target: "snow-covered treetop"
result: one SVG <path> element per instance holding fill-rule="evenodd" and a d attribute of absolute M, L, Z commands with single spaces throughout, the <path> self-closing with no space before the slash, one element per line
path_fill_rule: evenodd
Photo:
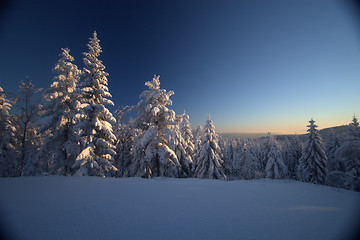
<path fill-rule="evenodd" d="M 306 131 L 310 133 L 315 133 L 319 131 L 315 128 L 319 127 L 315 124 L 314 125 L 315 121 L 312 119 L 308 122 L 311 124 L 306 127 L 310 128 Z"/>
<path fill-rule="evenodd" d="M 90 40 L 88 44 L 87 45 L 89 49 L 89 52 L 84 54 L 87 58 L 88 56 L 99 57 L 102 51 L 101 47 L 99 43 L 101 41 L 97 38 L 97 34 L 94 30 L 93 37 L 88 40 Z"/>
<path fill-rule="evenodd" d="M 81 85 L 83 94 L 86 99 L 85 102 L 88 102 L 90 104 L 102 104 L 106 105 L 107 104 L 113 106 L 114 104 L 109 98 L 113 97 L 109 92 L 108 85 L 108 81 L 107 77 L 109 74 L 104 71 L 105 67 L 102 62 L 102 61 L 98 59 L 102 51 L 99 43 L 100 41 L 97 37 L 96 31 L 94 31 L 93 36 L 87 45 L 90 51 L 82 53 L 85 57 L 83 60 L 85 66 L 83 70 L 82 76 L 84 81 Z"/>
<path fill-rule="evenodd" d="M 352 121 L 349 125 L 348 128 L 348 132 L 350 136 L 350 137 L 355 138 L 360 138 L 360 129 L 358 120 L 355 114 L 354 113 Z"/>
<path fill-rule="evenodd" d="M 48 100 L 63 97 L 67 100 L 69 99 L 68 93 L 73 93 L 76 89 L 77 82 L 79 81 L 79 71 L 76 65 L 73 64 L 74 58 L 70 54 L 70 49 L 66 48 L 61 48 L 62 52 L 58 55 L 61 57 L 58 62 L 53 69 L 54 73 L 58 74 L 54 78 L 54 80 L 49 89 L 45 92 L 44 96 L 45 100 Z"/>
<path fill-rule="evenodd" d="M 217 142 L 219 137 L 218 136 L 216 133 L 215 128 L 215 127 L 212 120 L 211 119 L 210 114 L 209 116 L 208 114 L 207 119 L 205 126 L 203 130 L 203 142 L 207 140 L 209 141 L 213 141 Z"/>
<path fill-rule="evenodd" d="M 152 81 L 148 81 L 144 84 L 150 89 L 143 91 L 140 95 L 140 100 L 137 106 L 133 107 L 132 110 L 138 110 L 138 117 L 135 123 L 137 127 L 144 130 L 152 123 L 158 125 L 166 120 L 167 124 L 172 124 L 175 120 L 175 111 L 171 110 L 166 107 L 168 105 L 172 105 L 170 98 L 174 93 L 173 91 L 167 91 L 164 89 L 160 89 L 160 85 L 159 76 L 154 75 Z"/>

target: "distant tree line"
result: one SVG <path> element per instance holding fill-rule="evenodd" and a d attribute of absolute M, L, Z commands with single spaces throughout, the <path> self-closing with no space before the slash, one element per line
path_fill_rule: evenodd
<path fill-rule="evenodd" d="M 309 122 L 307 138 L 305 142 L 297 136 L 289 136 L 284 139 L 278 139 L 270 134 L 266 138 L 252 139 L 226 138 L 218 135 L 209 115 L 204 127 L 191 128 L 189 117 L 185 112 L 179 115 L 167 107 L 172 105 L 171 96 L 175 93 L 160 88 L 159 75 L 144 84 L 149 88 L 142 92 L 137 105 L 117 110 L 115 116 L 105 107 L 114 104 L 111 100 L 105 67 L 99 57 L 102 51 L 95 31 L 88 44 L 88 52 L 83 53 L 84 68 L 81 70 L 73 63 L 74 59 L 67 48 L 62 49 L 59 61 L 54 68 L 55 77 L 50 87 L 42 94 L 40 103 L 34 103 L 39 90 L 28 79 L 19 83 L 19 95 L 9 98 L 0 86 L 0 177 L 44 175 L 64 175 L 114 177 L 167 177 L 184 178 L 191 177 L 230 180 L 237 179 L 255 179 L 259 178 L 290 179 L 360 191 L 360 127 L 355 114 L 346 134 L 331 133 L 323 141 L 312 118 Z M 138 117 L 129 121 L 124 121 L 124 115 L 136 111 Z"/>

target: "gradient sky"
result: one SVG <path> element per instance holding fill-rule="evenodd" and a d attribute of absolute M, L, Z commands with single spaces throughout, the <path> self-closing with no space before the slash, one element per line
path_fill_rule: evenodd
<path fill-rule="evenodd" d="M 206 116 L 210 113 L 218 132 L 250 132 L 303 133 L 310 118 L 314 118 L 320 129 L 331 126 L 349 124 L 354 113 L 360 114 L 360 35 L 359 14 L 349 2 L 326 0 L 285 0 L 259 1 L 255 0 L 233 1 L 192 0 L 142 1 L 14 1 L 0 7 L 0 84 L 6 91 L 17 92 L 17 82 L 28 76 L 37 87 L 48 88 L 53 80 L 52 68 L 58 60 L 62 47 L 69 47 L 76 64 L 82 69 L 82 52 L 87 51 L 86 45 L 94 30 L 98 33 L 103 52 L 100 58 L 103 62 L 109 75 L 109 86 L 116 106 L 135 105 L 141 92 L 146 89 L 144 82 L 152 79 L 153 74 L 160 74 L 161 87 L 175 92 L 172 109 L 179 115 L 186 109 L 193 126 L 205 124 Z"/>

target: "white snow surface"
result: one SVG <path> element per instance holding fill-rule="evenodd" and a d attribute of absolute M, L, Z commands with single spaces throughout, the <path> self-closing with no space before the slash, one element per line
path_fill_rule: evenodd
<path fill-rule="evenodd" d="M 360 193 L 318 185 L 287 180 L 273 180 L 269 179 L 228 181 L 197 179 L 180 179 L 158 178 L 153 179 L 123 178 L 76 177 L 46 176 L 38 177 L 0 178 L 0 219 L 2 227 L 14 239 L 67 239 L 98 239 L 173 239 L 242 239 L 246 240 L 273 239 L 309 239 L 348 239 L 359 226 L 359 213 Z"/>

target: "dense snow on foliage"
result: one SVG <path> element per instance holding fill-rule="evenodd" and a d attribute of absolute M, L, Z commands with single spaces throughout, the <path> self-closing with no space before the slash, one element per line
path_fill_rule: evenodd
<path fill-rule="evenodd" d="M 75 122 L 75 116 L 78 111 L 79 105 L 79 94 L 76 90 L 79 79 L 79 71 L 76 65 L 73 64 L 74 59 L 70 54 L 69 48 L 63 48 L 58 62 L 53 69 L 56 74 L 54 80 L 49 89 L 45 91 L 43 98 L 43 112 L 41 115 L 41 120 L 42 126 L 40 130 L 44 138 L 40 151 L 38 155 L 39 161 L 48 161 L 49 169 L 46 170 L 51 174 L 70 175 L 72 171 L 71 167 L 74 163 L 80 151 L 79 138 L 74 128 Z"/>
<path fill-rule="evenodd" d="M 102 51 L 95 31 L 88 45 L 89 51 L 84 53 L 84 63 L 85 67 L 81 76 L 84 81 L 80 84 L 81 92 L 80 100 L 81 106 L 80 112 L 78 115 L 78 122 L 76 127 L 78 130 L 82 139 L 81 145 L 83 146 L 72 167 L 76 170 L 76 175 L 85 175 L 108 176 L 114 175 L 117 170 L 114 163 L 116 137 L 113 131 L 113 125 L 116 121 L 111 112 L 104 105 L 115 105 L 110 99 L 112 97 L 108 88 L 108 73 L 105 72 L 105 67 L 98 58 Z"/>
<path fill-rule="evenodd" d="M 12 106 L 9 100 L 6 96 L 2 88 L 0 86 L 0 177 L 4 177 L 11 176 L 15 175 L 17 166 L 16 163 L 15 142 L 15 129 L 11 120 L 10 111 Z"/>
<path fill-rule="evenodd" d="M 288 174 L 288 169 L 283 160 L 280 147 L 277 141 L 276 141 L 271 135 L 269 139 L 270 143 L 270 149 L 268 155 L 268 160 L 265 168 L 266 176 L 267 178 L 271 178 L 280 179 L 287 178 Z"/>
<path fill-rule="evenodd" d="M 151 81 L 147 81 L 145 84 L 149 89 L 142 92 L 140 96 L 140 102 L 132 109 L 138 111 L 138 116 L 134 123 L 135 128 L 142 132 L 137 137 L 133 149 L 133 154 L 134 158 L 130 168 L 130 176 L 139 176 L 149 178 L 156 176 L 178 177 L 181 170 L 180 163 L 178 157 L 174 151 L 174 146 L 178 144 L 173 141 L 180 141 L 174 137 L 175 112 L 167 107 L 168 105 L 172 105 L 170 98 L 174 93 L 173 91 L 168 91 L 160 88 L 160 76 L 155 76 Z"/>
<path fill-rule="evenodd" d="M 307 140 L 305 145 L 303 151 L 302 155 L 299 161 L 298 171 L 299 179 L 303 181 L 308 182 L 319 184 L 324 184 L 328 173 L 326 166 L 327 157 L 326 156 L 322 139 L 318 132 L 317 126 L 312 118 L 309 122 Z"/>
<path fill-rule="evenodd" d="M 225 170 L 223 165 L 224 161 L 222 159 L 222 153 L 218 143 L 219 138 L 215 131 L 215 128 L 209 114 L 203 133 L 200 144 L 200 154 L 197 160 L 193 165 L 194 173 L 194 177 L 201 178 L 207 178 L 222 179 L 226 180 Z"/>
<path fill-rule="evenodd" d="M 84 239 L 89 240 L 108 239 L 136 240 L 145 239 L 149 240 L 168 239 L 196 239 L 219 240 L 252 239 L 265 240 L 269 239 L 286 240 L 355 240 L 356 231 L 359 231 L 359 210 L 360 193 L 331 187 L 286 180 L 273 180 L 269 179 L 224 181 L 200 179 L 180 179 L 158 178 L 151 179 L 129 178 L 124 179 L 114 178 L 48 176 L 42 177 L 0 178 L 0 215 L 1 227 L 13 240 L 48 239 Z"/>

